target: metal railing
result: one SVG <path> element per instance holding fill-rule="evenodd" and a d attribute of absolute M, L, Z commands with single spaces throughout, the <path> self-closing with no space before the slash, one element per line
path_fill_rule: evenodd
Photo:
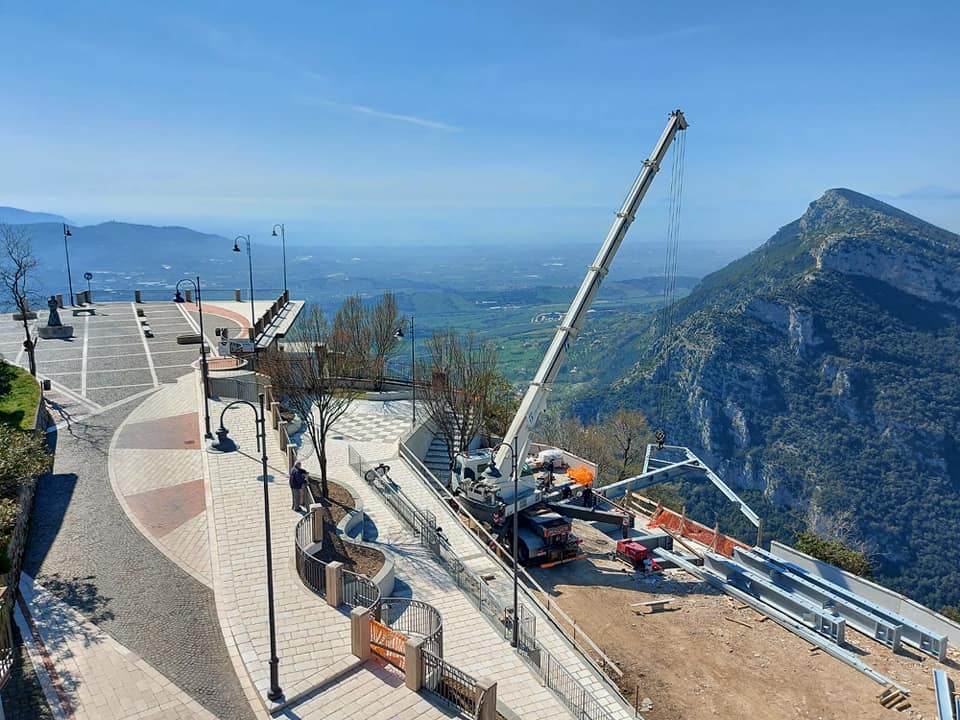
<path fill-rule="evenodd" d="M 614 720 L 614 716 L 604 708 L 600 704 L 596 699 L 556 658 L 538 643 L 535 653 L 530 656 L 536 663 L 545 686 L 552 690 L 571 711 L 578 720 Z"/>
<path fill-rule="evenodd" d="M 475 573 L 465 566 L 444 536 L 437 532 L 436 517 L 428 510 L 418 507 L 388 476 L 382 464 L 367 463 L 359 454 L 353 451 L 360 464 L 372 468 L 364 473 L 364 477 L 386 502 L 399 518 L 405 522 L 418 536 L 421 544 L 429 550 L 481 612 L 502 629 L 506 638 L 512 631 L 512 604 L 504 601 Z M 521 605 L 521 617 L 534 618 L 533 614 Z"/>
<path fill-rule="evenodd" d="M 379 610 L 379 621 L 390 628 L 410 637 L 423 637 L 425 641 L 423 645 L 424 649 L 439 657 L 443 657 L 443 630 L 442 617 L 439 611 L 429 604 L 413 599 L 389 597 L 381 599 Z"/>
<path fill-rule="evenodd" d="M 375 617 L 380 600 L 380 591 L 377 585 L 364 576 L 345 569 L 342 572 L 343 591 L 342 595 L 343 603 L 351 608 L 368 608 L 372 610 Z"/>
<path fill-rule="evenodd" d="M 314 544 L 312 532 L 313 516 L 316 511 L 312 511 L 299 521 L 296 527 L 295 546 L 295 561 L 298 574 L 304 584 L 321 597 L 326 597 L 326 563 L 307 552 L 307 548 Z"/>
<path fill-rule="evenodd" d="M 229 398 L 242 399 L 251 402 L 257 402 L 259 393 L 264 391 L 264 386 L 258 379 L 254 373 L 249 373 L 245 375 L 222 377 L 210 376 L 208 380 L 211 396 L 219 398 Z"/>
<path fill-rule="evenodd" d="M 424 674 L 424 688 L 428 690 L 446 703 L 458 709 L 471 718 L 476 718 L 477 714 L 479 694 L 476 679 L 470 675 L 444 661 L 442 658 L 424 649 L 421 654 Z"/>
<path fill-rule="evenodd" d="M 600 706 L 596 698 L 558 663 L 548 664 L 553 659 L 536 638 L 536 615 L 521 603 L 518 608 L 520 623 L 518 634 L 518 651 L 532 663 L 546 680 L 545 669 L 549 670 L 551 688 L 574 713 L 578 718 L 608 718 L 612 716 Z M 551 598 L 523 567 L 519 567 L 518 574 L 528 591 L 538 591 L 545 600 L 541 601 L 533 592 L 527 594 L 560 633 L 567 638 L 609 687 L 616 697 L 621 698 L 620 691 L 604 671 L 609 669 L 622 677 L 623 673 L 587 635 L 578 629 L 575 621 L 553 602 Z M 465 590 L 485 615 L 503 623 L 505 635 L 512 630 L 512 604 L 507 605 L 478 577 L 468 570 L 457 559 L 456 563 L 444 563 L 461 588 Z M 493 537 L 401 441 L 400 456 L 408 462 L 440 502 L 457 506 L 475 528 L 480 540 L 489 544 L 497 541 Z M 602 661 L 602 669 L 579 645 L 584 642 Z M 508 574 L 513 569 L 495 552 L 493 557 Z M 566 623 L 572 630 L 564 628 L 561 622 Z"/>

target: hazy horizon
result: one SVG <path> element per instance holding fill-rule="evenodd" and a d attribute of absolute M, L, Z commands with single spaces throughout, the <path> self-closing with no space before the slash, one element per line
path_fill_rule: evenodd
<path fill-rule="evenodd" d="M 364 9 L 332 5 L 277 8 L 241 3 L 174 3 L 158 9 L 110 1 L 84 7 L 63 2 L 0 7 L 0 23 L 6 30 L 0 74 L 8 101 L 0 122 L 0 199 L 13 206 L 63 214 L 82 224 L 108 220 L 180 225 L 217 234 L 267 236 L 274 222 L 286 222 L 290 237 L 324 237 L 336 242 L 416 245 L 500 238 L 505 242 L 598 241 L 673 109 L 680 106 L 690 120 L 681 234 L 721 245 L 756 246 L 830 187 L 847 187 L 881 199 L 948 229 L 960 231 L 960 188 L 954 169 L 960 162 L 960 98 L 954 90 L 960 67 L 953 30 L 960 24 L 960 6 L 943 2 L 818 4 L 776 8 L 756 1 L 732 8 L 698 1 L 678 8 L 630 4 L 498 3 L 462 7 L 415 2 Z M 658 181 L 637 221 L 644 232 L 664 234 L 666 182 Z"/>

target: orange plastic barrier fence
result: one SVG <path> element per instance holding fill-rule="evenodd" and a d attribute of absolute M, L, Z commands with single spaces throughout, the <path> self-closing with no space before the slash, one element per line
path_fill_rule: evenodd
<path fill-rule="evenodd" d="M 716 552 L 728 557 L 732 557 L 735 548 L 749 549 L 748 545 L 711 529 L 665 508 L 659 507 L 649 524 L 651 526 L 661 526 L 684 537 L 689 538 L 711 548 Z"/>
<path fill-rule="evenodd" d="M 370 640 L 371 652 L 388 663 L 402 670 L 405 666 L 405 648 L 407 640 L 406 636 L 371 618 L 370 623 Z"/>

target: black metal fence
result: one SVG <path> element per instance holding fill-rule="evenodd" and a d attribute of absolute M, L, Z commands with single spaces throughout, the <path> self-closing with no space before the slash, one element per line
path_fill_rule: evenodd
<path fill-rule="evenodd" d="M 421 655 L 423 664 L 424 678 L 424 687 L 446 703 L 460 710 L 472 718 L 476 717 L 479 703 L 478 699 L 477 682 L 475 678 L 444 661 L 442 658 L 428 651 L 424 650 Z"/>
<path fill-rule="evenodd" d="M 298 574 L 304 584 L 321 597 L 326 597 L 326 563 L 320 560 L 307 552 L 307 548 L 314 544 L 312 530 L 314 510 L 299 521 L 296 528 L 295 545 L 295 560 Z"/>
<path fill-rule="evenodd" d="M 378 586 L 366 577 L 348 570 L 342 570 L 343 584 L 343 603 L 352 608 L 370 608 L 375 613 L 380 601 L 380 592 Z"/>
<path fill-rule="evenodd" d="M 438 610 L 426 603 L 412 599 L 388 597 L 381 600 L 379 608 L 379 620 L 385 625 L 410 637 L 423 637 L 425 641 L 422 648 L 439 657 L 443 657 L 443 632 L 442 617 Z"/>
<path fill-rule="evenodd" d="M 264 392 L 264 386 L 253 372 L 242 375 L 222 377 L 210 376 L 208 380 L 211 396 L 219 398 L 227 398 L 240 399 L 255 403 L 258 402 L 259 393 Z"/>

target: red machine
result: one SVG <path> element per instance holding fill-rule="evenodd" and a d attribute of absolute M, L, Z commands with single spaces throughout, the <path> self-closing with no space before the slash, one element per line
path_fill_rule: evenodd
<path fill-rule="evenodd" d="M 634 541 L 628 540 L 618 540 L 616 550 L 616 557 L 630 565 L 636 570 L 643 572 L 654 572 L 662 569 L 651 556 L 647 548 L 643 545 Z"/>

